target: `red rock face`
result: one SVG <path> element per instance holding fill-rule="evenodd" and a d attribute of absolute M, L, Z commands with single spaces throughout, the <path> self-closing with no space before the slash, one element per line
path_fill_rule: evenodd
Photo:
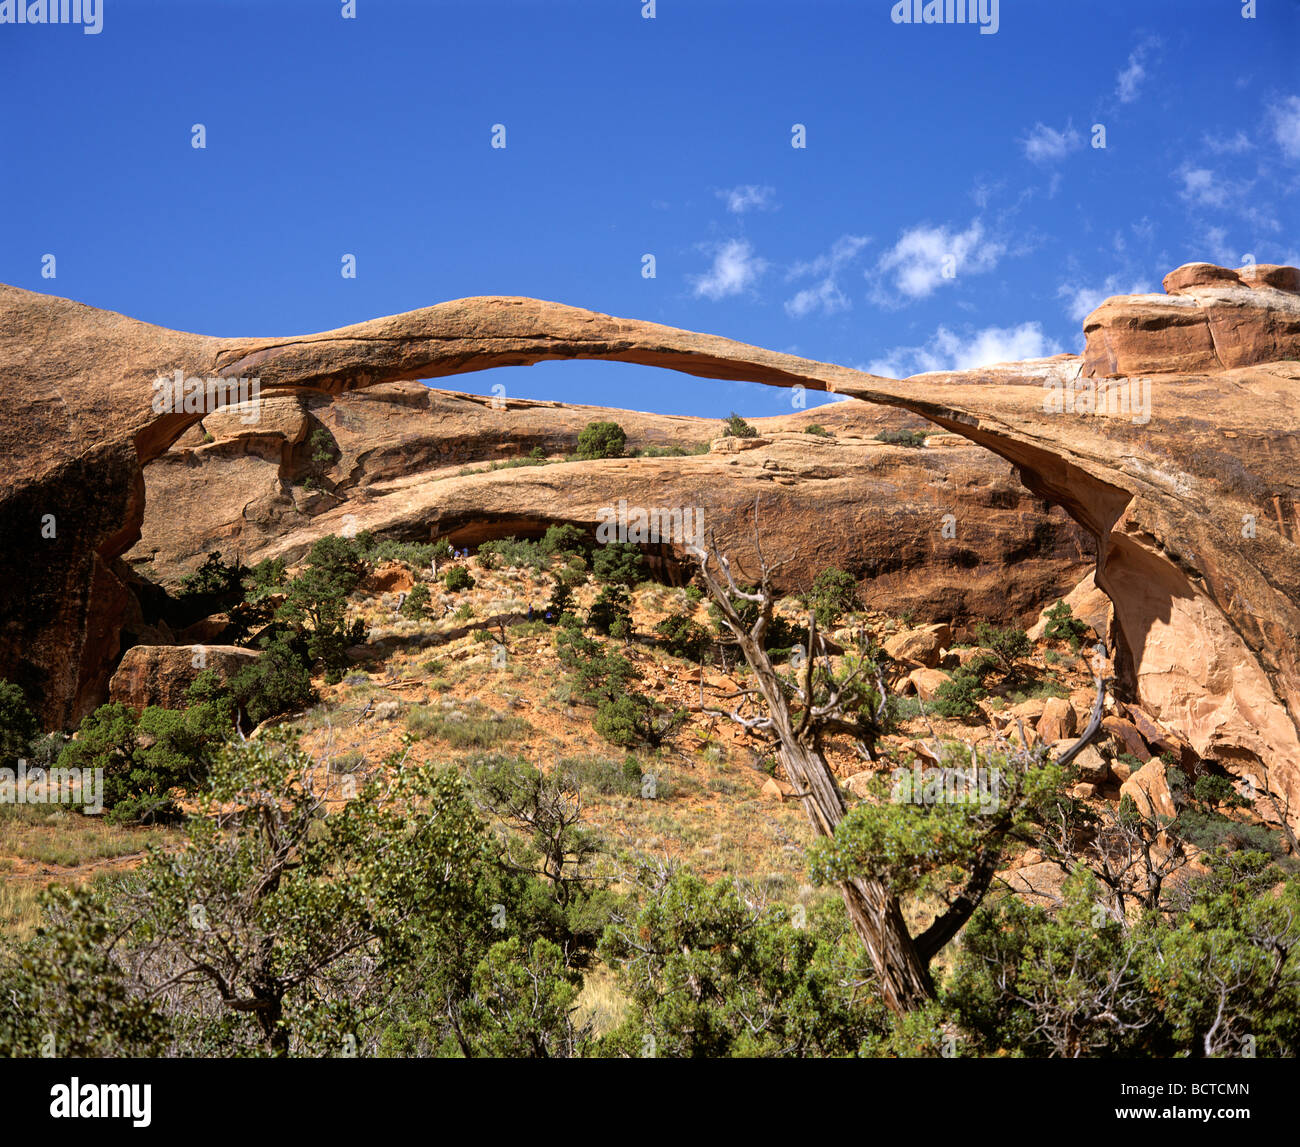
<path fill-rule="evenodd" d="M 270 556 L 297 560 L 323 534 L 367 529 L 380 536 L 424 540 L 442 535 L 459 547 L 506 535 L 539 536 L 551 524 L 568 523 L 594 535 L 608 506 L 693 507 L 742 569 L 757 569 L 752 516 L 758 498 L 763 533 L 787 559 L 777 579 L 781 590 L 804 591 L 819 571 L 832 566 L 852 571 L 875 608 L 948 621 L 1030 622 L 1042 601 L 1066 594 L 1093 563 L 1090 537 L 1064 514 L 1026 491 L 1006 462 L 954 435 L 935 434 L 923 450 L 876 441 L 880 430 L 923 429 L 926 421 L 891 408 L 851 401 L 756 421 L 758 438 L 716 440 L 721 421 L 513 400 L 498 409 L 487 399 L 398 382 L 339 397 L 274 400 L 302 404 L 297 417 L 279 418 L 280 439 L 224 416 L 206 419 L 146 468 L 147 504 L 140 541 L 126 559 L 152 579 L 172 586 L 214 549 L 252 564 Z M 541 450 L 555 459 L 575 450 L 580 429 L 593 420 L 615 420 L 629 433 L 629 449 L 675 446 L 705 452 L 671 457 L 637 457 L 491 470 L 490 465 Z M 298 443 L 307 424 L 329 432 L 338 457 L 319 479 L 330 491 L 319 495 L 294 484 L 303 471 Z M 658 574 L 670 582 L 693 569 L 682 540 L 647 547 Z M 830 438 L 805 433 L 813 423 L 828 429 Z M 953 537 L 944 537 L 944 516 L 953 515 Z"/>
<path fill-rule="evenodd" d="M 1293 268 L 1256 268 L 1253 285 L 1183 268 L 1173 283 L 1179 294 L 1111 299 L 1088 317 L 1086 354 L 898 382 L 704 335 L 523 298 L 465 299 L 321 334 L 273 340 L 216 339 L 168 331 L 61 300 L 0 286 L 0 449 L 9 461 L 11 483 L 0 495 L 0 530 L 9 548 L 0 586 L 0 672 L 44 698 L 46 719 L 67 722 L 95 689 L 114 630 L 111 597 L 93 589 L 96 573 L 133 544 L 143 519 L 141 466 L 160 455 L 203 415 L 152 409 L 153 381 L 161 374 L 258 377 L 268 399 L 312 391 L 334 395 L 379 384 L 559 358 L 592 357 L 654 365 L 706 377 L 828 390 L 911 411 L 1011 461 L 1031 491 L 1060 505 L 1098 539 L 1097 584 L 1114 600 L 1122 666 L 1148 711 L 1189 741 L 1197 752 L 1269 778 L 1300 807 L 1300 547 L 1300 464 L 1300 305 Z M 59 520 L 57 538 L 41 538 L 41 526 L 51 513 Z M 1091 393 L 1092 405 L 1062 404 L 1067 388 L 1071 399 Z"/>

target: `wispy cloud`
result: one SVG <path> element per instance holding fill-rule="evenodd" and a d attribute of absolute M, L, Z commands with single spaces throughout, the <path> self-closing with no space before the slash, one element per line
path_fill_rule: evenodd
<path fill-rule="evenodd" d="M 787 275 L 787 282 L 814 275 L 820 278 L 818 282 L 799 291 L 784 304 L 787 314 L 799 318 L 819 309 L 827 314 L 849 309 L 851 302 L 838 287 L 838 273 L 855 258 L 871 239 L 865 236 L 845 235 L 837 239 L 828 252 L 808 262 L 795 264 Z"/>
<path fill-rule="evenodd" d="M 1173 173 L 1183 184 L 1179 194 L 1182 199 L 1197 206 L 1216 208 L 1226 208 L 1241 200 L 1250 189 L 1251 183 L 1243 181 L 1235 181 L 1222 176 L 1217 171 L 1184 163 Z"/>
<path fill-rule="evenodd" d="M 926 297 L 941 285 L 964 275 L 983 273 L 992 270 L 1007 249 L 1004 243 L 986 234 L 982 222 L 976 218 L 964 231 L 954 232 L 947 227 L 935 227 L 923 224 L 905 231 L 894 246 L 885 252 L 877 263 L 873 273 L 878 277 L 892 277 L 894 289 L 908 301 Z M 899 300 L 877 287 L 872 293 L 876 301 L 886 305 L 895 305 Z"/>
<path fill-rule="evenodd" d="M 1130 53 L 1126 66 L 1117 73 L 1115 95 L 1121 103 L 1132 103 L 1139 97 L 1141 87 L 1148 75 L 1147 63 L 1149 56 L 1161 43 L 1158 38 L 1148 37 Z"/>
<path fill-rule="evenodd" d="M 1291 161 L 1300 161 L 1300 96 L 1292 95 L 1269 107 L 1269 115 L 1272 125 L 1274 138 L 1285 158 Z"/>
<path fill-rule="evenodd" d="M 741 293 L 751 288 L 767 267 L 767 263 L 756 255 L 751 244 L 745 239 L 732 239 L 715 246 L 713 261 L 709 271 L 702 275 L 692 277 L 693 291 L 696 298 L 705 298 L 715 301 Z"/>
<path fill-rule="evenodd" d="M 1229 137 L 1224 137 L 1207 134 L 1203 137 L 1203 143 L 1210 152 L 1217 155 L 1237 155 L 1242 154 L 1252 149 L 1254 145 L 1243 131 L 1238 130 L 1235 134 Z"/>
<path fill-rule="evenodd" d="M 1036 164 L 1050 164 L 1064 159 L 1070 152 L 1078 149 L 1082 144 L 1081 135 L 1069 123 L 1063 130 L 1059 131 L 1038 122 L 1022 142 L 1026 157 Z"/>
<path fill-rule="evenodd" d="M 1060 345 L 1044 334 L 1038 322 L 1027 322 L 1014 327 L 988 327 L 963 336 L 941 325 L 924 345 L 896 347 L 880 357 L 859 368 L 884 377 L 904 378 L 923 372 L 973 369 L 998 363 L 1050 356 L 1062 352 Z"/>
<path fill-rule="evenodd" d="M 1153 287 L 1148 281 L 1137 279 L 1127 281 L 1119 275 L 1109 275 L 1100 286 L 1089 286 L 1073 283 L 1062 283 L 1058 289 L 1057 296 L 1066 299 L 1066 311 L 1072 320 L 1080 322 L 1109 296 L 1121 294 L 1139 294 L 1152 293 Z"/>
<path fill-rule="evenodd" d="M 728 212 L 742 214 L 750 210 L 772 210 L 775 187 L 749 184 L 716 191 L 716 195 L 725 201 Z"/>

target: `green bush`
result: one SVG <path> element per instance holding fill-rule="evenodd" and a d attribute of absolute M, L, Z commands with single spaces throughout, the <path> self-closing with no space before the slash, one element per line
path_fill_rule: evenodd
<path fill-rule="evenodd" d="M 612 542 L 594 549 L 592 560 L 592 574 L 598 582 L 632 587 L 644 580 L 646 575 L 642 553 L 635 544 Z"/>
<path fill-rule="evenodd" d="M 592 725 L 598 734 L 611 743 L 623 747 L 630 747 L 639 743 L 656 746 L 680 726 L 685 717 L 681 711 L 673 712 L 643 694 L 632 692 L 625 692 L 614 698 L 607 698 L 599 701 Z"/>
<path fill-rule="evenodd" d="M 476 584 L 475 579 L 464 566 L 451 566 L 444 575 L 444 583 L 448 591 L 455 592 L 472 589 Z"/>
<path fill-rule="evenodd" d="M 604 585 L 588 613 L 587 624 L 601 634 L 624 638 L 630 635 L 632 623 L 629 592 L 625 586 L 616 584 Z"/>
<path fill-rule="evenodd" d="M 1049 641 L 1067 641 L 1073 651 L 1077 652 L 1088 627 L 1082 622 L 1075 619 L 1069 606 L 1062 600 L 1058 600 L 1047 613 L 1044 635 Z"/>
<path fill-rule="evenodd" d="M 429 589 L 424 583 L 418 582 L 407 594 L 402 604 L 400 611 L 404 616 L 415 619 L 424 619 L 428 614 L 428 609 L 431 596 Z"/>
<path fill-rule="evenodd" d="M 853 576 L 845 571 L 833 567 L 821 571 L 814 580 L 811 590 L 801 598 L 805 607 L 813 610 L 818 624 L 824 630 L 833 627 L 842 614 L 856 609 L 858 604 L 856 582 Z"/>
<path fill-rule="evenodd" d="M 733 411 L 726 420 L 724 436 L 740 438 L 752 438 L 758 436 L 758 432 L 754 427 Z"/>
<path fill-rule="evenodd" d="M 539 543 L 540 549 L 546 556 L 585 555 L 590 548 L 590 543 L 586 534 L 575 526 L 566 523 L 549 526 Z"/>
<path fill-rule="evenodd" d="M 1014 675 L 1017 669 L 1016 661 L 1029 653 L 1031 644 L 1024 630 L 1013 626 L 1004 628 L 996 627 L 981 621 L 976 627 L 976 638 L 979 645 L 990 649 L 1008 675 Z"/>
<path fill-rule="evenodd" d="M 710 636 L 707 630 L 692 620 L 679 616 L 671 616 L 659 622 L 654 629 L 655 634 L 661 639 L 666 650 L 674 656 L 697 662 L 701 660 L 710 643 Z"/>
<path fill-rule="evenodd" d="M 978 711 L 977 702 L 988 695 L 978 675 L 964 667 L 957 670 L 949 680 L 942 683 L 935 692 L 932 711 L 940 716 L 952 719 L 964 719 Z"/>
<path fill-rule="evenodd" d="M 626 442 L 626 434 L 620 425 L 611 421 L 592 421 L 580 432 L 576 454 L 577 458 L 586 460 L 623 457 Z"/>
<path fill-rule="evenodd" d="M 880 432 L 875 436 L 877 441 L 888 444 L 917 448 L 923 447 L 927 436 L 925 432 L 910 430 L 885 430 Z"/>
<path fill-rule="evenodd" d="M 0 764 L 12 768 L 18 759 L 26 757 L 33 741 L 37 736 L 39 728 L 35 717 L 28 706 L 22 690 L 8 681 L 0 680 Z"/>
<path fill-rule="evenodd" d="M 818 424 L 809 424 L 805 429 L 805 433 L 811 435 L 828 438 L 834 436 L 825 428 Z"/>

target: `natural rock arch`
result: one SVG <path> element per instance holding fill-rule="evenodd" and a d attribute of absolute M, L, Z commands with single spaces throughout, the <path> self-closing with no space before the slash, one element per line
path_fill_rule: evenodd
<path fill-rule="evenodd" d="M 391 381 L 442 378 L 487 368 L 569 358 L 597 358 L 664 367 L 698 376 L 829 391 L 909 410 L 994 451 L 1018 467 L 1028 488 L 1061 506 L 1098 538 L 1098 584 L 1112 597 L 1123 642 L 1122 667 L 1149 709 L 1187 737 L 1199 753 L 1236 764 L 1269 763 L 1300 809 L 1300 669 L 1293 635 L 1300 631 L 1296 427 L 1300 422 L 1300 309 L 1291 268 L 1253 284 L 1178 279 L 1171 320 L 1132 311 L 1164 296 L 1111 300 L 1090 317 L 1088 353 L 970 372 L 896 381 L 706 335 L 525 298 L 490 297 L 459 300 L 331 331 L 289 339 L 225 339 L 171 331 L 63 300 L 0 285 L 0 356 L 6 382 L 0 394 L 0 443 L 15 477 L 0 499 L 0 529 L 7 542 L 0 671 L 42 697 L 46 720 L 67 723 L 101 697 L 127 596 L 111 566 L 137 537 L 143 510 L 143 469 L 202 415 L 154 411 L 155 378 L 258 376 L 264 397 L 307 389 L 333 394 Z M 1150 419 L 1139 424 L 1122 404 L 1113 414 L 1081 416 L 1044 409 L 1045 386 L 1060 392 L 1128 360 L 1149 372 Z M 1190 305 L 1201 317 L 1209 344 L 1191 358 L 1168 353 L 1170 323 L 1188 326 Z M 1099 394 L 1127 397 L 1128 378 L 1099 380 Z M 1253 536 L 1234 536 L 1248 516 Z"/>

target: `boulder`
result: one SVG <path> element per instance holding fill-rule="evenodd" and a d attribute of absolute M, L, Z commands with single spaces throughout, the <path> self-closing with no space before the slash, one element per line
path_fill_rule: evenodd
<path fill-rule="evenodd" d="M 1052 697 L 1047 699 L 1036 726 L 1039 740 L 1049 743 L 1077 736 L 1079 731 L 1078 719 L 1074 709 L 1066 698 Z"/>
<path fill-rule="evenodd" d="M 1074 759 L 1072 763 L 1076 767 L 1081 781 L 1097 786 L 1105 785 L 1111 778 L 1111 766 L 1092 744 L 1086 746 Z"/>
<path fill-rule="evenodd" d="M 1128 795 L 1143 815 L 1170 819 L 1176 815 L 1176 809 L 1168 784 L 1164 763 L 1158 759 L 1151 759 L 1125 781 L 1120 788 L 1121 798 Z"/>
<path fill-rule="evenodd" d="M 780 802 L 794 795 L 793 786 L 786 782 L 769 777 L 761 787 L 761 794 L 764 799 Z"/>
<path fill-rule="evenodd" d="M 1120 751 L 1129 753 L 1144 763 L 1152 759 L 1152 754 L 1140 732 L 1132 722 L 1118 716 L 1108 715 L 1102 718 L 1102 729 L 1110 735 Z"/>
<path fill-rule="evenodd" d="M 921 667 L 912 671 L 906 679 L 922 702 L 928 702 L 934 699 L 935 694 L 940 686 L 951 679 L 949 675 L 941 670 Z"/>
<path fill-rule="evenodd" d="M 179 710 L 188 706 L 188 688 L 197 676 L 206 669 L 213 669 L 223 681 L 256 660 L 260 653 L 242 647 L 195 645 L 173 646 L 151 646 L 137 645 L 127 650 L 110 681 L 108 699 L 120 702 L 139 712 L 150 704 Z"/>
<path fill-rule="evenodd" d="M 899 662 L 916 664 L 928 668 L 935 668 L 939 663 L 943 652 L 952 641 L 952 630 L 947 624 L 931 624 L 888 637 L 882 644 L 890 657 Z"/>

